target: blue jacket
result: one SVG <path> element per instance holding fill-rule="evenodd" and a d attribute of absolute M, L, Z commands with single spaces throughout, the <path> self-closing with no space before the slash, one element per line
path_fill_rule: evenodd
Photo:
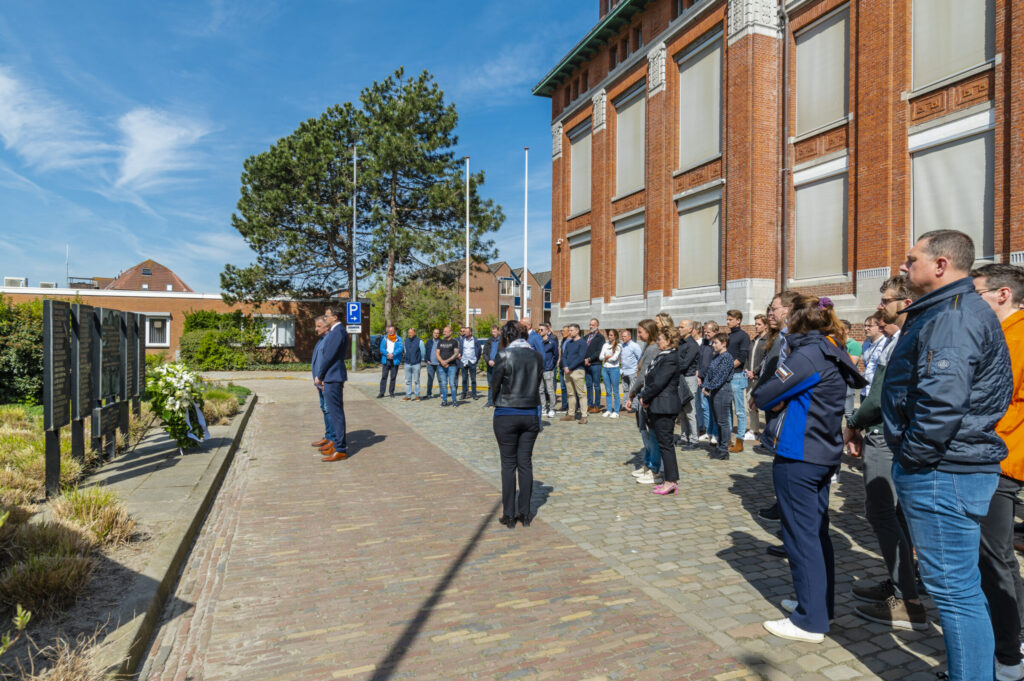
<path fill-rule="evenodd" d="M 347 371 L 345 366 L 344 357 L 348 340 L 348 335 L 343 324 L 338 323 L 323 337 L 321 349 L 320 367 L 317 371 L 318 378 L 325 383 L 344 383 L 347 379 Z"/>
<path fill-rule="evenodd" d="M 587 351 L 587 341 L 581 338 L 574 340 L 566 340 L 563 348 L 561 366 L 570 372 L 583 367 Z"/>
<path fill-rule="evenodd" d="M 721 388 L 726 384 L 730 382 L 734 373 L 733 357 L 727 349 L 726 351 L 714 356 L 710 363 L 707 371 L 707 375 L 703 378 L 701 387 L 711 391 L 715 391 Z"/>
<path fill-rule="evenodd" d="M 425 353 L 424 342 L 417 337 L 411 339 L 407 338 L 403 347 L 404 357 L 404 362 L 411 365 L 416 364 L 420 364 L 424 361 Z"/>
<path fill-rule="evenodd" d="M 396 336 L 396 340 L 392 354 L 393 354 L 392 364 L 398 365 L 402 363 L 403 345 L 401 336 Z M 387 337 L 385 334 L 381 339 L 380 347 L 382 365 L 388 363 L 387 356 Z"/>
<path fill-rule="evenodd" d="M 842 427 L 847 387 L 862 388 L 866 383 L 845 351 L 817 330 L 802 334 L 792 334 L 788 337 L 790 353 L 771 376 L 764 377 L 753 390 L 752 396 L 758 408 L 768 411 L 783 403 L 784 410 L 761 435 L 764 444 L 775 451 L 778 456 L 828 466 L 839 465 L 843 448 Z"/>
<path fill-rule="evenodd" d="M 318 377 L 322 367 L 323 355 L 322 350 L 324 342 L 326 338 L 326 334 L 319 338 L 313 350 L 312 358 L 311 362 L 312 374 L 314 378 Z"/>
<path fill-rule="evenodd" d="M 544 350 L 543 339 L 541 335 L 535 331 L 530 330 L 527 341 L 530 346 L 543 357 L 544 355 Z"/>
<path fill-rule="evenodd" d="M 971 277 L 965 278 L 924 295 L 906 309 L 907 319 L 889 361 L 882 392 L 882 414 L 886 440 L 903 470 L 937 469 L 948 472 L 1000 472 L 999 462 L 1007 455 L 1006 445 L 993 429 L 1008 407 L 1014 387 L 1009 353 L 999 321 L 988 305 L 975 291 Z"/>
<path fill-rule="evenodd" d="M 543 371 L 554 371 L 556 366 L 559 352 L 558 344 L 553 335 L 549 335 L 546 340 L 542 340 L 543 354 Z"/>

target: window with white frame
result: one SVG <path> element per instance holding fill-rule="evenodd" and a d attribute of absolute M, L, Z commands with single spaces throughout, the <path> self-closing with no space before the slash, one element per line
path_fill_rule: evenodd
<path fill-rule="evenodd" d="M 799 279 L 847 274 L 848 204 L 848 177 L 845 169 L 842 174 L 807 182 L 796 187 L 795 267 L 794 276 Z"/>
<path fill-rule="evenodd" d="M 499 283 L 499 294 L 503 296 L 509 296 L 514 295 L 515 287 L 515 280 L 511 278 L 502 278 Z"/>
<path fill-rule="evenodd" d="M 912 195 L 914 237 L 934 229 L 955 229 L 967 233 L 974 241 L 976 258 L 987 259 L 994 255 L 993 219 L 994 207 L 994 180 L 993 133 L 989 131 L 921 150 L 912 155 Z"/>
<path fill-rule="evenodd" d="M 721 84 L 722 62 L 721 32 L 720 31 L 685 54 L 679 61 L 680 84 L 679 93 L 679 168 L 688 168 L 715 157 L 721 153 Z"/>
<path fill-rule="evenodd" d="M 913 36 L 913 87 L 917 89 L 958 74 L 993 59 L 995 38 L 994 0 L 913 0 L 912 12 Z"/>
<path fill-rule="evenodd" d="M 261 347 L 282 347 L 287 348 L 295 346 L 295 317 L 290 315 L 267 315 L 258 318 L 263 327 L 264 337 Z"/>
<path fill-rule="evenodd" d="M 848 111 L 849 40 L 848 35 L 849 9 L 842 9 L 817 22 L 796 36 L 796 84 L 797 134 L 801 135 L 828 126 L 846 118 Z"/>
<path fill-rule="evenodd" d="M 720 284 L 721 192 L 720 188 L 681 200 L 677 203 L 678 215 L 678 285 L 679 289 Z"/>
<path fill-rule="evenodd" d="M 588 121 L 569 132 L 571 173 L 570 188 L 570 214 L 576 214 L 591 209 L 591 170 L 592 166 L 591 143 L 591 123 Z"/>
<path fill-rule="evenodd" d="M 146 313 L 146 347 L 170 347 L 170 316 L 155 315 L 154 313 Z"/>
<path fill-rule="evenodd" d="M 646 87 L 642 82 L 639 87 L 615 101 L 616 117 L 616 195 L 621 196 L 643 188 L 645 183 L 645 99 Z"/>
<path fill-rule="evenodd" d="M 499 316 L 501 320 L 509 320 L 509 312 L 510 306 L 507 304 L 501 304 L 500 307 L 500 312 Z"/>
<path fill-rule="evenodd" d="M 645 244 L 644 213 L 620 220 L 614 223 L 616 235 L 616 281 L 615 296 L 624 296 L 642 294 L 644 282 L 644 252 Z"/>
<path fill-rule="evenodd" d="M 586 232 L 569 238 L 570 254 L 570 277 L 569 298 L 570 302 L 590 301 L 591 240 L 589 228 Z"/>

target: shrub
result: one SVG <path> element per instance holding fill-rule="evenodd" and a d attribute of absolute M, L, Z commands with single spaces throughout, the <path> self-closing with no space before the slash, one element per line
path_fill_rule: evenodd
<path fill-rule="evenodd" d="M 231 417 L 239 412 L 239 401 L 235 394 L 229 390 L 218 388 L 212 388 L 204 393 L 203 415 L 209 425 L 219 425 L 227 423 Z"/>
<path fill-rule="evenodd" d="M 94 565 L 92 559 L 86 556 L 51 553 L 33 554 L 9 566 L 0 573 L 0 603 L 13 607 L 19 604 L 34 613 L 52 614 L 61 610 L 75 601 L 90 578 Z"/>
<path fill-rule="evenodd" d="M 179 346 L 182 361 L 191 368 L 202 371 L 233 370 L 246 369 L 250 363 L 249 357 L 242 347 L 240 341 L 240 332 L 233 330 L 199 330 L 184 333 L 179 340 Z"/>
<path fill-rule="evenodd" d="M 0 295 L 0 403 L 22 402 L 30 404 L 42 403 L 43 347 L 42 300 L 13 304 Z"/>
<path fill-rule="evenodd" d="M 99 543 L 110 545 L 126 543 L 132 536 L 136 522 L 118 501 L 117 496 L 112 492 L 98 486 L 85 489 L 67 488 L 61 498 L 53 501 L 52 508 L 55 517 L 69 521 L 81 527 Z"/>
<path fill-rule="evenodd" d="M 96 544 L 96 540 L 89 534 L 74 526 L 60 521 L 44 521 L 42 522 L 24 523 L 16 527 L 10 538 L 10 545 L 8 552 L 14 560 L 24 560 L 30 555 L 58 554 L 63 555 L 88 555 Z"/>

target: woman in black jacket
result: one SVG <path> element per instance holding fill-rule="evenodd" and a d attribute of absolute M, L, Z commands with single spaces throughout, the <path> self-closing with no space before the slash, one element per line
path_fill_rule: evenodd
<path fill-rule="evenodd" d="M 644 380 L 644 387 L 639 396 L 641 407 L 647 411 L 648 426 L 655 434 L 662 457 L 662 464 L 664 475 L 664 482 L 653 489 L 654 493 L 663 495 L 674 494 L 678 487 L 678 469 L 673 439 L 674 422 L 681 408 L 678 386 L 680 372 L 677 349 L 679 340 L 677 330 L 672 326 L 658 328 L 657 337 L 658 354 L 647 368 Z"/>
<path fill-rule="evenodd" d="M 499 521 L 511 530 L 517 521 L 527 527 L 531 523 L 530 506 L 533 482 L 532 467 L 532 451 L 540 429 L 540 408 L 539 388 L 543 375 L 543 358 L 527 343 L 528 331 L 516 321 L 508 321 L 501 329 L 501 349 L 496 356 L 489 388 L 489 397 L 494 407 L 493 427 L 500 453 L 501 465 L 503 513 Z M 518 476 L 519 496 L 516 503 L 516 480 Z"/>

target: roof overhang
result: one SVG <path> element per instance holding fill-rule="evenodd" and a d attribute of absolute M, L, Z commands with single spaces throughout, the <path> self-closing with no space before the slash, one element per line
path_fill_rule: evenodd
<path fill-rule="evenodd" d="M 621 0 L 618 5 L 602 18 L 600 22 L 531 90 L 535 96 L 550 97 L 553 93 L 582 63 L 590 58 L 612 38 L 653 0 Z"/>

